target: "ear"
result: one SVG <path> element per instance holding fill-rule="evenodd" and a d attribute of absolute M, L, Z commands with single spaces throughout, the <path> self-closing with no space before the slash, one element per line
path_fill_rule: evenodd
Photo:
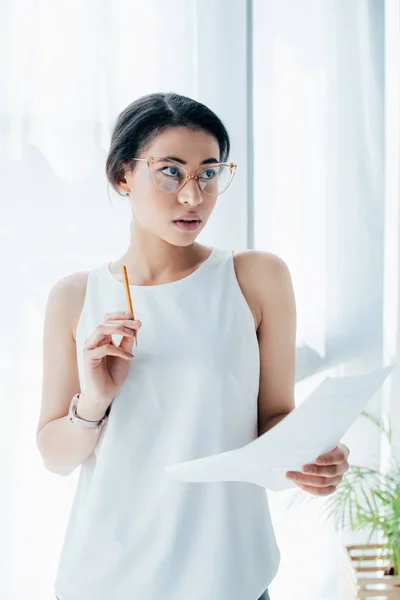
<path fill-rule="evenodd" d="M 122 163 L 119 169 L 118 177 L 119 181 L 117 185 L 118 189 L 122 192 L 128 195 L 129 195 L 130 191 L 130 187 L 127 181 L 125 175 L 127 169 L 128 171 L 128 167 L 126 164 Z"/>
<path fill-rule="evenodd" d="M 130 188 L 124 177 L 124 179 L 120 181 L 117 187 L 118 187 L 119 191 L 124 193 L 128 196 L 130 192 Z"/>

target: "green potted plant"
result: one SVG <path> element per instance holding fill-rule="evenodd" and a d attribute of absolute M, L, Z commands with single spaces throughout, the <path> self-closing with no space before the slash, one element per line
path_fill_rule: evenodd
<path fill-rule="evenodd" d="M 336 530 L 349 529 L 354 532 L 370 532 L 366 546 L 370 543 L 372 537 L 376 532 L 382 535 L 382 555 L 390 559 L 391 566 L 385 570 L 385 575 L 400 576 L 400 461 L 392 454 L 388 468 L 385 472 L 351 464 L 335 493 L 325 499 L 323 510 L 329 520 L 333 517 Z M 377 425 L 393 448 L 391 424 L 386 428 L 383 422 L 364 410 L 361 415 L 367 418 Z M 307 496 L 306 500 L 311 501 L 315 498 Z M 304 496 L 303 492 L 299 489 L 300 495 Z"/>

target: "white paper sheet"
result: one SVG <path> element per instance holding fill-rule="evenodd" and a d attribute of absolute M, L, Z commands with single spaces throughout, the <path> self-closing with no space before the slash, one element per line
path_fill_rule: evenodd
<path fill-rule="evenodd" d="M 318 387 L 297 407 L 286 417 L 270 430 L 243 447 L 222 453 L 165 467 L 166 472 L 176 479 L 193 482 L 239 481 L 252 483 L 275 491 L 288 490 L 296 485 L 285 477 L 287 470 L 300 471 L 302 465 L 314 463 L 317 457 L 335 448 L 343 436 L 360 414 L 394 368 L 395 364 L 360 376 L 334 378 L 326 377 Z"/>

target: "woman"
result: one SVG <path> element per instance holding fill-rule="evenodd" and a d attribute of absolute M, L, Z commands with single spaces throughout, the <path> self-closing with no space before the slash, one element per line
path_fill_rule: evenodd
<path fill-rule="evenodd" d="M 279 556 L 264 488 L 243 482 L 187 483 L 170 478 L 164 468 L 171 464 L 237 448 L 265 432 L 293 409 L 295 346 L 295 306 L 290 275 L 284 262 L 272 253 L 252 251 L 235 253 L 202 245 L 194 241 L 206 225 L 218 199 L 232 181 L 236 166 L 228 160 L 230 144 L 224 124 L 209 108 L 191 99 L 171 93 L 146 95 L 131 104 L 118 116 L 105 169 L 111 186 L 129 197 L 133 224 L 128 249 L 118 261 L 62 278 L 50 292 L 45 316 L 42 408 L 38 428 L 38 446 L 48 470 L 65 475 L 82 466 L 54 586 L 58 600 L 255 600 L 268 598 L 267 587 L 278 570 Z M 126 296 L 121 274 L 122 264 L 126 265 L 135 314 L 126 313 Z"/>

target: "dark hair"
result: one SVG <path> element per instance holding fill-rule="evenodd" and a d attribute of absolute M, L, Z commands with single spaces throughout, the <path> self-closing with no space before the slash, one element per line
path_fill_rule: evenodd
<path fill-rule="evenodd" d="M 136 161 L 131 161 L 132 157 L 137 157 L 161 132 L 172 127 L 184 126 L 194 130 L 202 130 L 214 136 L 218 142 L 220 150 L 220 161 L 224 163 L 228 159 L 230 148 L 230 142 L 228 132 L 219 117 L 205 105 L 193 99 L 174 93 L 152 93 L 139 98 L 132 103 L 119 114 L 112 135 L 110 148 L 106 163 L 106 171 L 107 179 L 115 190 L 121 195 L 117 187 L 124 175 L 124 167 L 123 163 L 135 165 Z"/>

